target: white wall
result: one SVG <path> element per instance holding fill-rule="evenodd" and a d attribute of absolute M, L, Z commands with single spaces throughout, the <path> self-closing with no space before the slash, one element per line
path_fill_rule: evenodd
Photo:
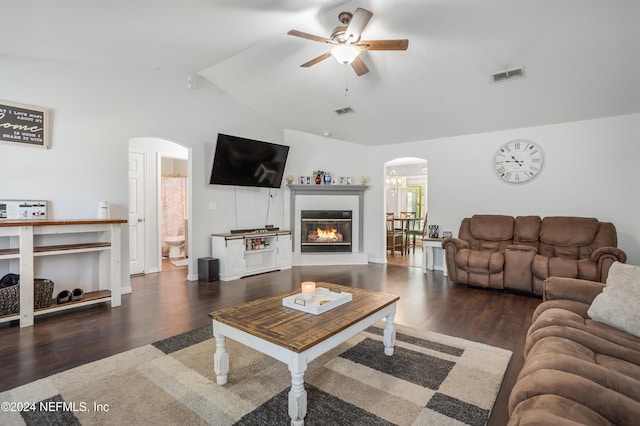
<path fill-rule="evenodd" d="M 333 176 L 352 176 L 355 185 L 363 174 L 369 176 L 371 188 L 365 194 L 365 225 L 364 248 L 372 261 L 384 261 L 384 163 L 397 157 L 421 157 L 429 163 L 429 221 L 456 232 L 462 218 L 477 213 L 593 216 L 616 223 L 620 245 L 629 255 L 629 263 L 640 264 L 640 202 L 637 185 L 640 180 L 640 114 L 570 123 L 407 143 L 370 148 L 292 130 L 283 130 L 204 81 L 199 81 L 197 90 L 186 89 L 186 75 L 161 71 L 48 61 L 0 55 L 0 91 L 2 99 L 51 108 L 52 144 L 49 150 L 0 143 L 0 197 L 6 199 L 42 199 L 50 201 L 50 217 L 57 219 L 95 217 L 98 201 L 109 200 L 113 217 L 126 219 L 128 198 L 127 169 L 128 140 L 137 137 L 155 137 L 175 142 L 192 149 L 192 260 L 210 255 L 209 235 L 237 228 L 261 226 L 267 223 L 282 227 L 289 227 L 288 195 L 287 189 L 239 188 L 208 185 L 218 132 L 291 145 L 285 175 L 310 175 L 314 169 L 329 170 Z M 499 182 L 493 171 L 492 159 L 499 145 L 516 138 L 528 138 L 539 143 L 546 152 L 546 164 L 542 174 L 530 183 L 514 186 Z M 123 286 L 129 287 L 128 254 L 128 233 L 124 232 Z M 74 288 L 76 278 L 72 267 L 62 288 Z M 58 269 L 42 271 L 53 279 L 65 272 Z M 210 203 L 215 203 L 216 210 L 209 210 Z"/>
<path fill-rule="evenodd" d="M 353 185 L 360 185 L 361 176 L 367 176 L 368 149 L 364 146 L 289 129 L 285 129 L 284 136 L 286 145 L 291 146 L 286 167 L 285 176 L 290 175 L 295 177 L 294 183 L 299 183 L 299 176 L 313 176 L 313 171 L 321 170 L 329 172 L 333 178 L 340 177 L 351 177 Z M 291 228 L 290 219 L 290 191 L 285 188 L 284 201 L 284 223 L 287 228 Z"/>
<path fill-rule="evenodd" d="M 452 230 L 456 236 L 462 218 L 476 214 L 538 215 L 542 216 L 561 215 L 588 216 L 615 223 L 618 233 L 618 245 L 628 253 L 628 263 L 640 264 L 640 191 L 637 186 L 640 181 L 640 114 L 624 116 L 439 139 L 376 147 L 369 149 L 369 172 L 374 190 L 368 192 L 365 202 L 368 214 L 365 220 L 365 247 L 372 261 L 384 261 L 384 205 L 382 184 L 385 162 L 398 157 L 414 156 L 428 159 L 428 185 L 429 224 L 439 224 L 441 230 Z M 501 182 L 494 173 L 493 158 L 498 147 L 508 141 L 520 138 L 529 139 L 541 145 L 546 157 L 544 169 L 534 180 L 525 184 L 513 185 Z"/>
<path fill-rule="evenodd" d="M 193 195 L 193 259 L 210 255 L 209 233 L 227 231 L 236 220 L 230 216 L 233 210 L 228 190 L 208 184 L 217 132 L 282 143 L 283 130 L 203 80 L 198 82 L 196 90 L 187 89 L 187 74 L 163 71 L 50 61 L 11 56 L 0 56 L 0 91 L 2 99 L 50 108 L 52 128 L 51 146 L 48 150 L 9 144 L 0 144 L 0 195 L 5 199 L 44 199 L 50 202 L 50 217 L 54 219 L 95 218 L 99 200 L 110 201 L 112 217 L 126 219 L 128 200 L 127 156 L 129 139 L 137 137 L 157 137 L 181 144 L 192 149 Z M 69 273 L 53 267 L 42 272 L 55 281 L 59 276 L 60 289 L 79 285 L 72 269 Z M 129 287 L 128 250 L 128 232 L 123 234 L 123 287 Z M 237 199 L 248 204 L 239 208 L 240 226 L 250 221 L 241 211 L 250 210 L 254 194 L 240 195 Z M 210 201 L 217 202 L 218 210 L 207 210 Z M 264 202 L 266 195 L 260 194 L 259 200 Z M 0 261 L 0 273 L 4 266 Z"/>

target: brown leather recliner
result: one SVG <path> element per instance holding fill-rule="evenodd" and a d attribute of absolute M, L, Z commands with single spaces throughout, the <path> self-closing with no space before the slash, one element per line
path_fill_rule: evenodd
<path fill-rule="evenodd" d="M 501 215 L 475 215 L 462 221 L 458 237 L 445 239 L 443 243 L 449 276 L 453 281 L 476 286 L 501 289 L 505 288 L 542 294 L 542 284 L 548 276 L 558 276 L 605 282 L 609 268 L 614 261 L 626 262 L 626 254 L 617 247 L 617 237 L 614 225 L 591 218 L 569 217 L 549 217 L 541 219 L 537 216 L 520 216 L 515 218 Z"/>

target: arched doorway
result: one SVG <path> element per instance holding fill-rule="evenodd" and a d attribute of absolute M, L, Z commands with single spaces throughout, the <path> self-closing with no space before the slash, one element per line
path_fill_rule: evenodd
<path fill-rule="evenodd" d="M 415 244 L 413 244 L 414 232 L 408 232 L 409 226 L 414 231 L 418 228 L 421 230 L 428 210 L 427 200 L 428 186 L 428 168 L 426 159 L 410 157 L 392 159 L 384 164 L 385 186 L 385 229 L 387 229 L 387 217 L 394 217 L 394 230 L 403 232 L 403 248 L 401 252 L 387 250 L 386 263 L 416 267 L 422 267 L 422 253 L 419 235 L 415 237 Z M 403 221 L 404 218 L 415 218 L 411 222 Z"/>

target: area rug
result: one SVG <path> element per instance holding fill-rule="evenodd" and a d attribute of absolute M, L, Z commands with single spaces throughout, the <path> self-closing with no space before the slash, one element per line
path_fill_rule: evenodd
<path fill-rule="evenodd" d="M 0 425 L 107 425 L 120 424 L 143 425 L 289 425 L 287 401 L 291 378 L 286 365 L 227 338 L 231 366 L 227 385 L 217 385 L 213 365 L 215 346 L 210 325 L 177 336 L 91 363 L 0 393 Z M 309 364 L 304 378 L 309 402 L 305 425 L 486 425 L 511 356 L 509 351 L 453 337 L 397 326 L 397 338 L 394 356 L 384 356 L 381 327 L 371 327 Z"/>

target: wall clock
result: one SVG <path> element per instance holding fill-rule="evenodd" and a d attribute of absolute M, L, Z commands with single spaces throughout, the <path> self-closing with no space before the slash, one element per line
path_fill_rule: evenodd
<path fill-rule="evenodd" d="M 500 147 L 495 156 L 494 163 L 495 171 L 498 177 L 504 181 L 510 183 L 523 183 L 529 181 L 539 174 L 542 169 L 544 162 L 544 155 L 542 150 L 538 144 L 527 140 L 520 139 L 508 142 Z"/>

